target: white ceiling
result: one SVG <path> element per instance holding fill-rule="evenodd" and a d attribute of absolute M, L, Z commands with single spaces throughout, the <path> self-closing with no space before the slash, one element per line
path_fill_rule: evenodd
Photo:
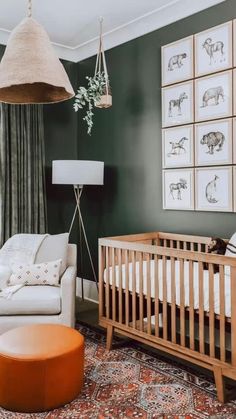
<path fill-rule="evenodd" d="M 196 12 L 226 0 L 104 0 L 32 0 L 33 6 L 33 17 L 41 23 L 47 31 L 60 57 L 66 59 L 76 62 L 96 54 L 98 46 L 99 19 L 100 15 L 104 17 L 104 40 L 105 48 L 108 49 L 164 26 Z M 6 44 L 9 34 L 14 27 L 26 16 L 28 0 L 0 0 L 0 43 Z"/>

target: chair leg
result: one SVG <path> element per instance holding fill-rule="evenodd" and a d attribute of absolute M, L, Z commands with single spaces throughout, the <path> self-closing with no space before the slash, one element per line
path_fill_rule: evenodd
<path fill-rule="evenodd" d="M 218 399 L 221 403 L 225 403 L 225 391 L 224 378 L 222 374 L 222 371 L 220 367 L 214 367 L 214 375 L 217 392 L 217 395 Z"/>
<path fill-rule="evenodd" d="M 108 325 L 107 328 L 107 336 L 106 347 L 108 351 L 111 350 L 112 346 L 113 335 L 114 327 L 110 325 Z"/>

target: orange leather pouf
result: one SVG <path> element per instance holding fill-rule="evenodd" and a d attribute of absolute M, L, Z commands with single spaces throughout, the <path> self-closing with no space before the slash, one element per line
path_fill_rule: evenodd
<path fill-rule="evenodd" d="M 0 336 L 0 405 L 5 409 L 17 412 L 37 412 L 50 410 L 63 405 L 71 401 L 76 398 L 82 387 L 83 383 L 84 361 L 84 338 L 79 332 L 66 326 L 49 324 L 40 324 L 16 328 L 5 333 Z"/>

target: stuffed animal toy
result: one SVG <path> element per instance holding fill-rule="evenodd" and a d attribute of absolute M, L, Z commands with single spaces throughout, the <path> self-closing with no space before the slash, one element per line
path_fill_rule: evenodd
<path fill-rule="evenodd" d="M 227 244 L 223 239 L 219 238 L 212 238 L 211 241 L 208 246 L 208 253 L 211 253 L 220 255 L 224 255 L 226 251 Z M 220 272 L 219 271 L 219 267 L 218 265 L 214 265 L 214 273 Z M 208 263 L 206 268 L 204 265 L 204 269 L 208 269 Z"/>

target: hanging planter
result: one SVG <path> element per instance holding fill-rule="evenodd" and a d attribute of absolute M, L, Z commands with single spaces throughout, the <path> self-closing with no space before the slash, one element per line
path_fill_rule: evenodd
<path fill-rule="evenodd" d="M 104 50 L 103 46 L 102 35 L 102 23 L 103 19 L 100 19 L 100 31 L 99 50 L 97 56 L 94 77 L 86 77 L 88 84 L 87 88 L 85 87 L 81 87 L 77 90 L 77 94 L 75 96 L 75 101 L 73 105 L 74 109 L 76 112 L 86 106 L 88 107 L 85 117 L 83 118 L 87 123 L 88 128 L 87 133 L 91 135 L 93 124 L 93 118 L 94 114 L 93 111 L 94 107 L 105 109 L 112 106 L 112 100 L 111 89 L 109 81 Z"/>
<path fill-rule="evenodd" d="M 100 37 L 99 48 L 96 61 L 95 72 L 95 76 L 98 74 L 104 74 L 105 84 L 100 100 L 96 102 L 95 106 L 99 108 L 108 108 L 112 106 L 112 97 L 111 90 L 107 68 L 105 54 L 103 45 L 102 30 L 102 25 L 103 19 L 100 19 Z"/>

